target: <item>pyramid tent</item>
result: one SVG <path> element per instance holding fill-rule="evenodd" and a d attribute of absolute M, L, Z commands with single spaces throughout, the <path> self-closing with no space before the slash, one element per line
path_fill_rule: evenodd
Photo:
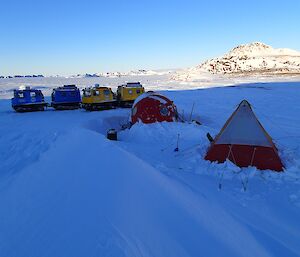
<path fill-rule="evenodd" d="M 283 171 L 283 165 L 281 161 L 276 148 L 271 138 L 258 120 L 253 111 L 250 104 L 245 100 L 243 100 L 227 121 L 219 133 L 213 141 L 206 155 L 205 159 L 211 161 L 224 162 L 228 159 L 238 166 L 243 167 L 254 166 L 261 170 L 265 170 L 268 169 L 276 171 Z"/>

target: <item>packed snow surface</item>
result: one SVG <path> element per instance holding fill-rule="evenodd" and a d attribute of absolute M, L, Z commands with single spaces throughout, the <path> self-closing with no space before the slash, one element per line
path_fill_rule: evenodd
<path fill-rule="evenodd" d="M 11 109 L 9 97 L 13 88 L 22 84 L 20 80 L 0 81 L 1 98 L 0 107 L 0 256 L 19 257 L 62 256 L 66 257 L 99 256 L 179 256 L 300 256 L 300 105 L 300 82 L 295 82 L 235 84 L 227 87 L 218 86 L 189 90 L 184 88 L 196 88 L 195 84 L 185 84 L 167 80 L 165 76 L 155 76 L 147 78 L 140 77 L 147 90 L 163 88 L 162 94 L 173 100 L 186 123 L 159 123 L 148 125 L 137 123 L 130 129 L 119 131 L 117 141 L 106 140 L 106 131 L 111 128 L 119 129 L 129 121 L 130 109 L 120 109 L 96 112 L 87 112 L 83 110 L 63 111 L 47 110 L 43 112 L 25 113 L 16 113 Z M 256 115 L 273 139 L 285 166 L 285 172 L 259 171 L 252 167 L 240 169 L 231 163 L 218 164 L 203 160 L 209 144 L 205 133 L 217 134 L 229 116 L 243 99 L 247 99 L 251 104 Z M 48 94 L 55 85 L 62 85 L 68 79 L 46 78 L 36 82 Z M 82 86 L 96 82 L 95 78 L 78 80 Z M 106 79 L 106 84 L 117 86 L 121 79 Z M 175 152 L 178 137 L 179 152 Z M 202 126 L 190 121 L 199 120 Z"/>

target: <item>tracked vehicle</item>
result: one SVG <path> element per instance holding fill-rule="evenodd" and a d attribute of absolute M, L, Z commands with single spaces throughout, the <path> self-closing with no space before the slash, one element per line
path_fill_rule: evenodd
<path fill-rule="evenodd" d="M 128 108 L 132 107 L 133 104 L 136 98 L 145 92 L 144 88 L 141 84 L 140 82 L 134 82 L 132 83 L 128 83 L 124 85 L 118 86 L 117 93 L 117 97 L 118 105 L 121 107 L 128 107 Z"/>
<path fill-rule="evenodd" d="M 52 100 L 51 105 L 54 108 L 58 110 L 65 110 L 76 109 L 80 108 L 81 102 L 80 90 L 75 86 L 77 85 L 64 85 L 63 87 L 59 87 L 53 90 L 51 97 Z"/>
<path fill-rule="evenodd" d="M 87 110 L 91 111 L 96 110 L 102 110 L 115 108 L 117 106 L 117 102 L 111 88 L 98 86 L 100 84 L 96 84 L 95 86 L 91 88 L 87 88 L 83 89 L 82 103 L 82 107 Z"/>
<path fill-rule="evenodd" d="M 19 89 L 15 89 L 14 92 L 14 97 L 11 99 L 12 107 L 15 111 L 20 112 L 40 111 L 44 111 L 45 107 L 49 106 L 48 105 L 44 100 L 44 98 L 43 94 L 40 90 L 36 89 L 32 89 L 28 86 L 24 87 L 20 87 Z"/>

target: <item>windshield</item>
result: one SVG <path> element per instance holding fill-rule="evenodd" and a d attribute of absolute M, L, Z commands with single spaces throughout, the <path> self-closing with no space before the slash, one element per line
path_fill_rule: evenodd
<path fill-rule="evenodd" d="M 91 94 L 90 90 L 84 90 L 83 93 L 83 95 L 89 97 L 87 96 L 91 96 Z"/>
<path fill-rule="evenodd" d="M 17 95 L 18 98 L 24 98 L 24 93 L 22 92 L 18 92 Z"/>

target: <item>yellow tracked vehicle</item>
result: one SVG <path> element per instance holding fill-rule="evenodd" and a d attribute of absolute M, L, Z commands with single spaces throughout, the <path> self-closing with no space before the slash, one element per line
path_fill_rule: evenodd
<path fill-rule="evenodd" d="M 88 88 L 83 89 L 82 103 L 82 107 L 87 110 L 91 111 L 96 110 L 102 110 L 115 108 L 117 106 L 117 102 L 111 88 L 98 86 L 100 85 L 98 84 L 97 83 L 94 87 Z"/>
<path fill-rule="evenodd" d="M 124 85 L 118 86 L 117 93 L 117 97 L 118 105 L 121 107 L 132 107 L 132 105 L 136 98 L 145 92 L 145 91 L 144 87 L 139 83 L 141 82 L 136 82 L 132 83 L 128 83 Z"/>

